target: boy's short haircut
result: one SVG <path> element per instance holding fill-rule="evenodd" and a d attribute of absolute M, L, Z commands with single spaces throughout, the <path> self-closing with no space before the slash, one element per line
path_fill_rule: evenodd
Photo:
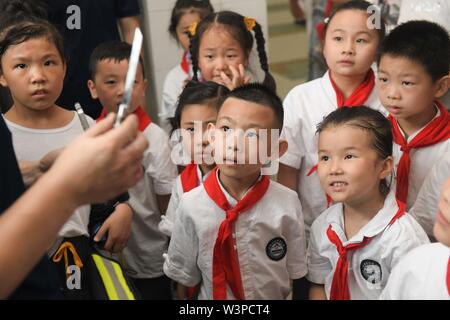
<path fill-rule="evenodd" d="M 259 104 L 266 106 L 273 110 L 275 117 L 277 128 L 281 130 L 283 125 L 284 113 L 283 105 L 281 100 L 275 92 L 266 86 L 262 84 L 258 83 L 251 83 L 238 87 L 226 95 L 224 101 L 231 97 L 234 98 Z"/>
<path fill-rule="evenodd" d="M 390 55 L 394 57 L 403 57 L 422 65 L 426 71 L 431 77 L 433 82 L 448 74 L 450 65 L 450 40 L 448 32 L 442 27 L 435 23 L 427 21 L 409 21 L 398 26 L 387 36 L 381 46 L 380 54 L 378 58 L 378 65 L 383 55 Z"/>
<path fill-rule="evenodd" d="M 100 61 L 107 60 L 112 60 L 115 62 L 120 62 L 124 60 L 129 60 L 130 58 L 132 46 L 125 42 L 115 40 L 102 43 L 95 48 L 91 54 L 89 62 L 89 71 L 91 80 L 95 80 L 95 75 L 97 71 L 97 65 Z M 141 55 L 139 58 L 139 63 L 141 66 L 144 79 L 145 77 L 145 73 L 143 61 Z"/>

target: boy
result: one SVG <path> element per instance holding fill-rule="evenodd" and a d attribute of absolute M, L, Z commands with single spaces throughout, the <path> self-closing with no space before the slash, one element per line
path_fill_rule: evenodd
<path fill-rule="evenodd" d="M 200 285 L 199 299 L 286 299 L 291 289 L 291 280 L 293 280 L 293 299 L 306 298 L 306 258 L 303 219 L 301 205 L 295 192 L 261 175 L 262 164 L 267 162 L 261 157 L 256 160 L 255 148 L 267 148 L 270 157 L 278 148 L 280 155 L 286 151 L 288 142 L 272 138 L 271 133 L 280 131 L 283 121 L 283 109 L 280 99 L 270 90 L 259 84 L 243 85 L 228 94 L 220 108 L 216 124 L 209 124 L 209 141 L 214 149 L 214 158 L 218 166 L 201 186 L 183 194 L 177 211 L 174 229 L 163 270 L 169 277 L 185 286 Z M 269 131 L 267 139 L 263 139 L 264 131 Z"/>
<path fill-rule="evenodd" d="M 413 250 L 395 267 L 381 296 L 381 299 L 408 299 L 412 300 L 431 299 L 435 300 L 439 299 L 446 300 L 450 299 L 450 179 L 448 179 L 443 187 L 441 197 L 439 204 L 439 211 L 434 228 L 434 234 L 439 243 L 435 243 L 424 245 Z"/>
<path fill-rule="evenodd" d="M 449 67 L 450 61 L 450 41 L 449 36 L 445 29 L 434 23 L 425 21 L 410 21 L 395 28 L 386 38 L 382 45 L 379 60 L 378 89 L 381 102 L 390 114 L 389 118 L 393 126 L 394 148 L 394 159 L 396 174 L 396 197 L 407 204 L 407 210 L 413 207 L 419 191 L 427 174 L 436 161 L 446 152 L 450 150 L 450 115 L 443 104 L 437 100 L 446 93 L 450 85 Z"/>
<path fill-rule="evenodd" d="M 144 100 L 147 81 L 144 76 L 143 64 L 141 59 L 140 61 L 128 111 L 137 115 L 139 119 L 139 128 L 149 141 L 149 148 L 145 151 L 142 163 L 145 171 L 144 177 L 140 180 L 136 186 L 129 190 L 130 198 L 129 202 L 134 212 L 131 233 L 127 248 L 123 251 L 128 266 L 133 272 L 132 276 L 144 299 L 171 299 L 170 281 L 163 273 L 163 261 L 162 253 L 166 251 L 168 238 L 157 229 L 161 214 L 165 214 L 172 187 L 172 182 L 177 176 L 176 166 L 171 162 L 169 142 L 168 137 L 163 130 L 152 122 L 141 106 Z M 131 46 L 123 42 L 108 42 L 100 45 L 93 51 L 90 61 L 90 67 L 91 79 L 87 82 L 92 97 L 99 100 L 103 107 L 100 119 L 110 112 L 116 112 L 123 96 L 125 79 L 127 73 Z"/>

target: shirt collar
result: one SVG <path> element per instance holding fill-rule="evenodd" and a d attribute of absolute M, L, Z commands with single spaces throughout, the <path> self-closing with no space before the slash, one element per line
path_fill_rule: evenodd
<path fill-rule="evenodd" d="M 219 178 L 219 171 L 221 170 L 217 170 L 216 173 L 216 177 L 219 185 L 229 204 L 231 208 L 235 206 L 238 202 L 238 201 L 229 194 L 223 186 Z M 258 182 L 262 178 L 261 173 L 258 179 L 253 186 L 250 187 L 245 193 L 242 198 L 253 188 L 257 181 Z"/>
<path fill-rule="evenodd" d="M 434 118 L 432 119 L 421 128 L 408 137 L 407 142 L 408 143 L 414 139 L 428 124 L 441 115 L 441 113 L 437 105 L 435 103 L 434 106 L 437 112 Z M 396 118 L 395 120 L 397 123 L 399 129 L 403 136 L 404 137 L 405 137 L 405 133 L 401 127 L 398 123 L 398 122 Z"/>

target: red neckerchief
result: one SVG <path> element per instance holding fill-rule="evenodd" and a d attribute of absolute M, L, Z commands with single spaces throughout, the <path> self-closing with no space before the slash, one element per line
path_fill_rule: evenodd
<path fill-rule="evenodd" d="M 434 119 L 428 124 L 413 138 L 411 142 L 407 143 L 405 138 L 402 133 L 395 118 L 391 115 L 388 117 L 392 125 L 392 133 L 394 142 L 399 145 L 403 153 L 400 159 L 397 170 L 397 175 L 396 198 L 406 203 L 408 192 L 410 165 L 410 153 L 411 149 L 417 149 L 430 146 L 447 140 L 450 138 L 450 113 L 446 110 L 445 106 L 438 101 L 435 101 L 440 111 L 440 115 Z"/>
<path fill-rule="evenodd" d="M 348 267 L 347 254 L 349 251 L 356 250 L 363 247 L 369 243 L 373 238 L 364 237 L 362 242 L 358 243 L 353 243 L 348 245 L 344 247 L 341 241 L 335 231 L 331 228 L 330 224 L 327 231 L 328 240 L 335 245 L 337 250 L 339 254 L 339 258 L 336 267 L 333 277 L 330 293 L 330 300 L 350 300 L 350 294 L 348 286 Z M 389 223 L 390 226 L 405 213 L 405 204 L 401 202 L 397 201 L 399 209 L 395 215 Z"/>
<path fill-rule="evenodd" d="M 359 106 L 363 105 L 367 100 L 372 92 L 375 84 L 375 77 L 374 73 L 372 69 L 370 69 L 367 74 L 365 80 L 354 90 L 350 96 L 346 100 L 343 94 L 339 89 L 332 78 L 330 71 L 329 74 L 329 78 L 331 82 L 333 88 L 336 94 L 338 108 L 345 106 L 350 107 L 355 106 Z"/>
<path fill-rule="evenodd" d="M 450 256 L 449 258 L 447 268 L 446 282 L 449 295 L 450 295 Z"/>
<path fill-rule="evenodd" d="M 232 237 L 234 223 L 237 219 L 240 213 L 247 211 L 263 197 L 269 186 L 270 182 L 267 176 L 263 176 L 245 196 L 232 209 L 230 206 L 219 184 L 217 177 L 217 166 L 203 184 L 207 193 L 217 206 L 226 212 L 226 217 L 220 225 L 214 248 L 213 259 L 213 300 L 223 300 L 227 298 L 227 284 L 229 285 L 235 297 L 240 300 L 245 299 L 237 253 L 234 247 L 234 241 Z"/>
<path fill-rule="evenodd" d="M 183 71 L 187 74 L 189 74 L 189 62 L 187 58 L 187 56 L 188 52 L 186 50 L 183 55 L 182 60 L 180 64 L 181 67 Z"/>
<path fill-rule="evenodd" d="M 197 165 L 192 162 L 190 164 L 186 166 L 184 170 L 181 172 L 180 176 L 182 187 L 184 193 L 189 191 L 199 186 L 199 179 L 197 169 Z"/>
<path fill-rule="evenodd" d="M 145 130 L 147 126 L 151 124 L 151 119 L 147 114 L 142 107 L 138 107 L 133 113 L 134 114 L 138 117 L 139 123 L 139 129 L 141 132 Z M 97 118 L 96 122 L 98 122 L 107 116 L 107 112 L 105 108 L 102 108 L 101 115 Z"/>

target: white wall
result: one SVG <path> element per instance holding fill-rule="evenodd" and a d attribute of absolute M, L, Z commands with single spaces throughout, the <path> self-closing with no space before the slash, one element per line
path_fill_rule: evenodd
<path fill-rule="evenodd" d="M 159 121 L 157 116 L 161 101 L 162 89 L 164 78 L 170 69 L 180 62 L 182 51 L 170 36 L 168 30 L 171 12 L 176 0 L 140 0 L 141 4 L 143 20 L 144 44 L 146 59 L 146 71 L 150 73 L 146 75 L 149 80 L 148 101 L 147 110 L 155 122 Z M 255 18 L 261 24 L 267 42 L 268 41 L 267 22 L 267 11 L 266 0 L 210 0 L 216 11 L 223 10 L 230 10 L 235 11 L 243 15 Z"/>

